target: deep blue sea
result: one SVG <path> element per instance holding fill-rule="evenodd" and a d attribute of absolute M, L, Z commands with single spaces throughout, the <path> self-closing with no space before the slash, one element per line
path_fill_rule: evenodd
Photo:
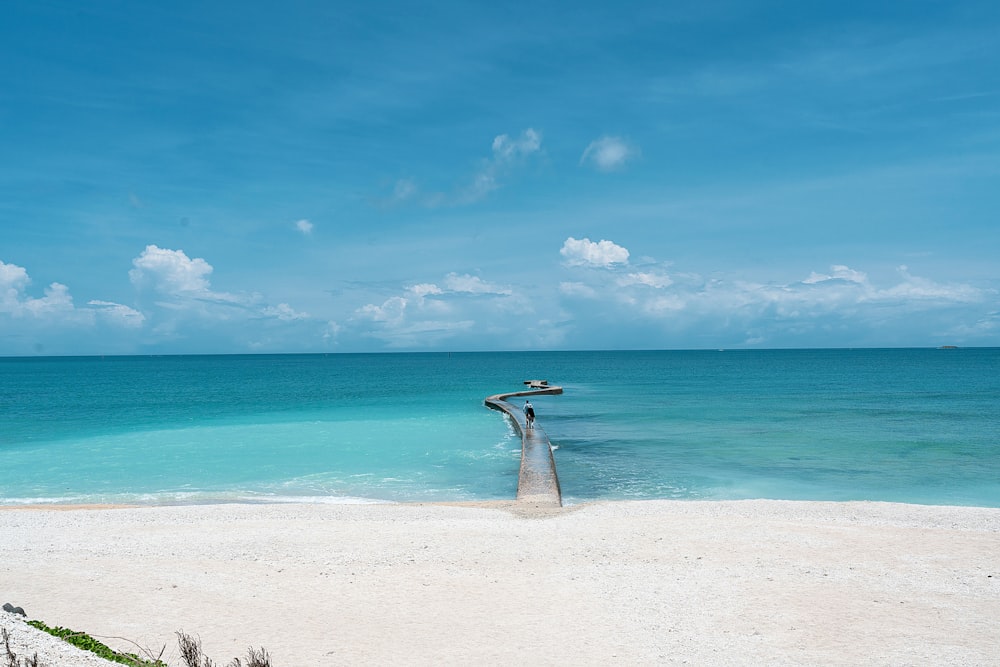
<path fill-rule="evenodd" d="M 0 358 L 0 503 L 178 503 L 305 500 L 315 502 L 494 500 L 515 497 L 521 441 L 504 416 L 483 406 L 485 396 L 521 389 L 524 379 L 546 379 L 565 388 L 564 395 L 533 398 L 539 422 L 551 440 L 566 504 L 599 499 L 773 499 L 870 500 L 1000 507 L 1000 348 L 955 349 L 466 353 Z"/>

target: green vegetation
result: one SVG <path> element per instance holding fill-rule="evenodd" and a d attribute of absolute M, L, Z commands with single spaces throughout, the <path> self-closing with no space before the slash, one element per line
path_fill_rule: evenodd
<path fill-rule="evenodd" d="M 49 627 L 41 621 L 31 620 L 27 624 L 61 639 L 79 648 L 93 653 L 107 660 L 133 667 L 168 667 L 159 657 L 142 658 L 135 654 L 118 652 L 85 633 L 61 627 Z M 203 655 L 201 641 L 181 632 L 177 634 L 182 659 L 187 667 L 215 667 L 215 663 Z M 45 667 L 39 662 L 37 654 L 30 658 L 19 659 L 10 648 L 8 631 L 4 628 L 2 638 L 6 651 L 5 659 L 0 667 Z M 234 658 L 226 667 L 272 667 L 268 653 L 264 648 L 256 649 L 249 647 L 246 664 L 239 658 Z"/>
<path fill-rule="evenodd" d="M 159 658 L 151 659 L 142 658 L 134 654 L 117 652 L 85 633 L 76 631 L 61 627 L 50 628 L 41 621 L 31 620 L 27 624 L 61 639 L 77 647 L 95 654 L 108 660 L 132 667 L 167 667 L 166 663 L 162 662 Z"/>

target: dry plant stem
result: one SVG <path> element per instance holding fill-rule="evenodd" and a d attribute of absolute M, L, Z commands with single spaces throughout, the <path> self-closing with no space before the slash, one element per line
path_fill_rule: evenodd
<path fill-rule="evenodd" d="M 177 632 L 178 642 L 181 655 L 186 667 L 215 667 L 209 658 L 205 657 L 202 652 L 202 645 L 200 640 L 193 637 L 182 632 Z"/>
<path fill-rule="evenodd" d="M 183 632 L 177 632 L 180 653 L 186 667 L 215 667 L 214 663 L 203 653 L 201 641 Z M 226 667 L 271 667 L 270 657 L 264 648 L 256 649 L 249 647 L 247 661 L 245 666 L 240 658 L 234 658 Z"/>
<path fill-rule="evenodd" d="M 7 628 L 2 628 L 2 637 L 5 649 L 6 664 L 5 667 L 45 667 L 39 661 L 37 652 L 31 658 L 27 658 L 23 661 L 19 660 L 17 656 L 12 650 L 10 646 L 10 637 Z"/>

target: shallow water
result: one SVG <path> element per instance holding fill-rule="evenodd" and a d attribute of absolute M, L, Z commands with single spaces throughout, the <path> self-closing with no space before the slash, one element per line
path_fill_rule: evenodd
<path fill-rule="evenodd" d="M 481 403 L 487 395 L 520 389 L 522 380 L 542 378 L 565 387 L 563 396 L 537 396 L 538 424 L 552 440 L 565 501 L 638 498 L 882 500 L 919 503 L 1000 506 L 1000 349 L 595 352 L 35 358 L 0 358 L 0 502 L 199 502 L 307 499 L 333 502 L 498 499 L 515 496 L 520 442 L 504 418 Z"/>

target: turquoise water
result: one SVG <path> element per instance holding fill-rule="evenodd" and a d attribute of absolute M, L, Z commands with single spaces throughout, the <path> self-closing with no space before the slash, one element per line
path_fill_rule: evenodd
<path fill-rule="evenodd" d="M 1000 349 L 695 351 L 23 358 L 0 359 L 0 503 L 145 502 L 149 503 L 302 500 L 333 502 L 512 499 L 516 491 L 520 441 L 502 415 L 482 406 L 486 395 L 520 389 L 522 380 L 542 378 L 565 387 L 564 395 L 535 398 L 538 422 L 552 440 L 565 502 L 624 498 L 881 500 L 916 503 L 1000 506 Z"/>

